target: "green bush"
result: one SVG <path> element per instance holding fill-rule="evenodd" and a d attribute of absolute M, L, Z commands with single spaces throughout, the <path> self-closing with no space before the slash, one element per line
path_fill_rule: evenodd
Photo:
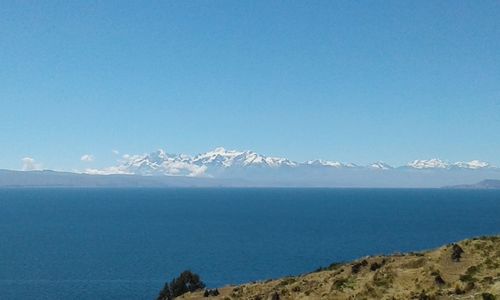
<path fill-rule="evenodd" d="M 186 270 L 179 275 L 179 277 L 173 279 L 170 283 L 166 283 L 164 287 L 157 298 L 157 300 L 171 300 L 183 294 L 188 292 L 192 292 L 204 288 L 205 284 L 201 281 L 199 275 L 195 274 L 188 270 Z"/>

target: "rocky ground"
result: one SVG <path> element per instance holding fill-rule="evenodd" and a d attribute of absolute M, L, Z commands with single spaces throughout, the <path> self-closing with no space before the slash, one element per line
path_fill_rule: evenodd
<path fill-rule="evenodd" d="M 218 289 L 219 295 L 204 296 L 205 290 L 183 295 L 177 299 L 213 299 L 234 300 L 238 299 L 259 300 L 308 299 L 479 299 L 500 299 L 500 236 L 495 237 L 485 237 L 466 240 L 430 251 L 425 252 L 366 257 L 349 263 L 335 264 L 309 274 L 235 286 L 229 286 Z"/>

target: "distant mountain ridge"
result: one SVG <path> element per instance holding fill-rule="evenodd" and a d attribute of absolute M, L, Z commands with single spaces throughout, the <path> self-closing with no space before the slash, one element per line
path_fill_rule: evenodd
<path fill-rule="evenodd" d="M 0 170 L 0 186 L 52 186 L 75 187 L 310 187 L 343 188 L 438 188 L 478 182 L 486 178 L 500 180 L 500 169 L 478 160 L 450 163 L 438 159 L 416 160 L 404 166 L 395 167 L 380 161 L 364 166 L 336 161 L 314 160 L 299 162 L 284 158 L 261 155 L 253 151 L 245 151 L 227 150 L 220 147 L 213 150 L 193 156 L 181 154 L 170 154 L 162 149 L 148 154 L 134 155 L 123 155 L 115 166 L 99 169 L 88 169 L 80 173 L 45 171 L 18 171 Z"/>
<path fill-rule="evenodd" d="M 24 171 L 0 170 L 0 187 L 102 187 L 131 188 L 200 187 L 301 187 L 340 188 L 439 188 L 444 186 L 454 188 L 498 188 L 492 182 L 500 183 L 500 172 L 496 169 L 480 170 L 414 170 L 406 168 L 390 169 L 366 168 L 333 168 L 327 169 L 313 166 L 305 168 L 291 168 L 286 172 L 279 168 L 275 169 L 263 168 L 235 170 L 212 177 L 178 176 L 163 175 L 151 176 L 124 174 L 96 175 L 77 173 L 49 171 Z M 476 182 L 481 178 L 495 176 L 498 180 L 490 180 L 476 185 L 458 185 L 464 182 Z"/>
<path fill-rule="evenodd" d="M 487 179 L 474 184 L 465 184 L 452 186 L 449 188 L 466 189 L 500 189 L 500 180 L 491 179 Z"/>
<path fill-rule="evenodd" d="M 312 167 L 329 169 L 334 168 L 338 169 L 349 168 L 387 170 L 405 168 L 420 170 L 442 169 L 446 170 L 461 169 L 477 170 L 482 169 L 497 169 L 486 162 L 475 160 L 464 162 L 449 163 L 438 159 L 416 160 L 404 166 L 394 167 L 381 161 L 375 162 L 364 167 L 353 163 L 347 163 L 317 159 L 304 162 L 297 162 L 286 158 L 266 156 L 252 151 L 243 151 L 229 150 L 219 147 L 211 151 L 193 156 L 182 154 L 170 154 L 161 149 L 152 153 L 139 155 L 124 155 L 118 165 L 102 169 L 87 169 L 84 173 L 105 175 L 114 174 L 157 175 L 204 177 L 219 177 L 230 169 L 239 170 L 246 168 L 265 168 L 274 169 L 307 168 Z"/>

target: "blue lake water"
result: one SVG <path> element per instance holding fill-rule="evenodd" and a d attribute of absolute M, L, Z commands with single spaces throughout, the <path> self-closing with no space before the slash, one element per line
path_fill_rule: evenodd
<path fill-rule="evenodd" d="M 154 299 L 165 282 L 187 268 L 197 272 L 209 286 L 220 286 L 307 272 L 334 262 L 344 261 L 367 255 L 427 249 L 458 240 L 475 236 L 500 233 L 500 191 L 480 190 L 301 189 L 2 189 L 0 193 L 0 299 Z"/>

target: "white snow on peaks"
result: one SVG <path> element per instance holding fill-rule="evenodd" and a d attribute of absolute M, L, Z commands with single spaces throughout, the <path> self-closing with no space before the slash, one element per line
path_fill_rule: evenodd
<path fill-rule="evenodd" d="M 284 158 L 274 157 L 267 157 L 256 153 L 252 151 L 243 151 L 227 150 L 221 147 L 219 147 L 211 151 L 201 154 L 200 154 L 193 158 L 192 162 L 199 165 L 205 165 L 215 167 L 225 167 L 225 168 L 238 166 L 242 167 L 247 166 L 267 166 L 271 167 L 290 166 L 295 166 L 296 163 Z"/>
<path fill-rule="evenodd" d="M 256 166 L 269 167 L 276 168 L 284 166 L 294 166 L 298 164 L 285 158 L 271 157 L 263 156 L 251 151 L 243 151 L 228 150 L 221 147 L 194 157 L 182 154 L 178 155 L 166 153 L 163 149 L 149 154 L 135 155 L 124 155 L 120 161 L 118 166 L 111 167 L 99 170 L 95 169 L 87 169 L 85 173 L 94 174 L 133 174 L 150 176 L 157 175 L 184 176 L 209 176 L 206 171 L 210 169 Z"/>
<path fill-rule="evenodd" d="M 491 167 L 491 166 L 489 163 L 477 160 L 471 160 L 473 161 L 465 162 L 457 162 L 452 165 L 459 168 L 475 169 L 479 169 Z"/>
<path fill-rule="evenodd" d="M 88 169 L 84 172 L 91 174 L 109 175 L 110 174 L 132 174 L 148 176 L 159 175 L 195 176 L 202 176 L 207 167 L 194 165 L 190 163 L 189 158 L 182 155 L 178 156 L 177 155 L 167 154 L 163 149 L 149 154 L 137 155 L 123 155 L 117 166 L 101 169 Z"/>
<path fill-rule="evenodd" d="M 200 154 L 193 158 L 193 163 L 200 165 L 211 165 L 229 167 L 233 165 L 235 161 L 239 161 L 244 153 L 245 152 L 240 152 L 232 150 L 228 151 L 222 147 L 219 147 L 211 151 L 201 154 Z"/>
<path fill-rule="evenodd" d="M 408 164 L 408 166 L 417 169 L 449 169 L 453 168 L 464 169 L 479 169 L 491 167 L 489 163 L 477 160 L 473 160 L 468 162 L 462 162 L 448 163 L 443 161 L 439 159 L 432 159 L 428 160 L 416 160 Z"/>
<path fill-rule="evenodd" d="M 325 166 L 339 168 L 346 166 L 346 165 L 340 162 L 334 161 L 330 161 L 318 159 L 317 160 L 313 160 L 307 161 L 305 163 L 306 165 L 319 166 Z"/>
<path fill-rule="evenodd" d="M 375 169 L 386 170 L 393 169 L 393 167 L 381 161 L 377 161 L 377 162 L 371 164 L 370 167 Z"/>
<path fill-rule="evenodd" d="M 149 154 L 139 155 L 124 155 L 120 168 L 126 170 L 132 174 L 147 175 L 166 175 L 189 176 L 201 176 L 206 171 L 207 167 L 205 166 L 199 166 L 192 163 L 190 156 L 169 154 L 161 149 L 157 151 Z"/>
<path fill-rule="evenodd" d="M 299 174 L 307 174 L 308 170 L 316 170 L 320 168 L 327 170 L 339 169 L 337 170 L 350 169 L 373 171 L 378 170 L 389 170 L 394 168 L 386 163 L 378 161 L 366 166 L 361 166 L 351 163 L 345 163 L 318 159 L 299 163 L 284 158 L 261 155 L 253 151 L 245 151 L 227 150 L 219 146 L 213 150 L 193 156 L 181 154 L 170 154 L 161 149 L 148 154 L 134 155 L 123 155 L 118 161 L 118 165 L 100 169 L 87 169 L 84 173 L 105 175 L 112 174 L 130 174 L 150 176 L 166 175 L 175 176 L 214 177 L 227 175 L 234 171 L 241 176 L 248 170 L 250 175 L 253 171 L 266 169 L 275 170 L 275 174 L 286 174 L 290 171 L 294 174 L 291 168 L 307 172 Z M 432 159 L 428 160 L 415 160 L 404 167 L 419 170 L 430 170 L 435 169 L 444 170 L 481 169 L 485 168 L 498 169 L 485 162 L 474 160 L 467 162 L 448 163 L 439 159 Z M 25 169 L 33 169 L 34 162 L 27 158 L 23 161 L 26 165 Z"/>
<path fill-rule="evenodd" d="M 306 161 L 303 165 L 315 166 L 316 167 L 321 167 L 342 168 L 358 168 L 360 167 L 356 164 L 352 163 L 344 163 L 336 161 L 332 161 L 317 159 L 318 160 L 314 160 Z"/>
<path fill-rule="evenodd" d="M 417 169 L 425 169 L 436 168 L 443 169 L 448 168 L 449 165 L 445 162 L 439 159 L 435 159 L 425 160 L 415 160 L 407 165 L 409 166 L 409 167 Z"/>

